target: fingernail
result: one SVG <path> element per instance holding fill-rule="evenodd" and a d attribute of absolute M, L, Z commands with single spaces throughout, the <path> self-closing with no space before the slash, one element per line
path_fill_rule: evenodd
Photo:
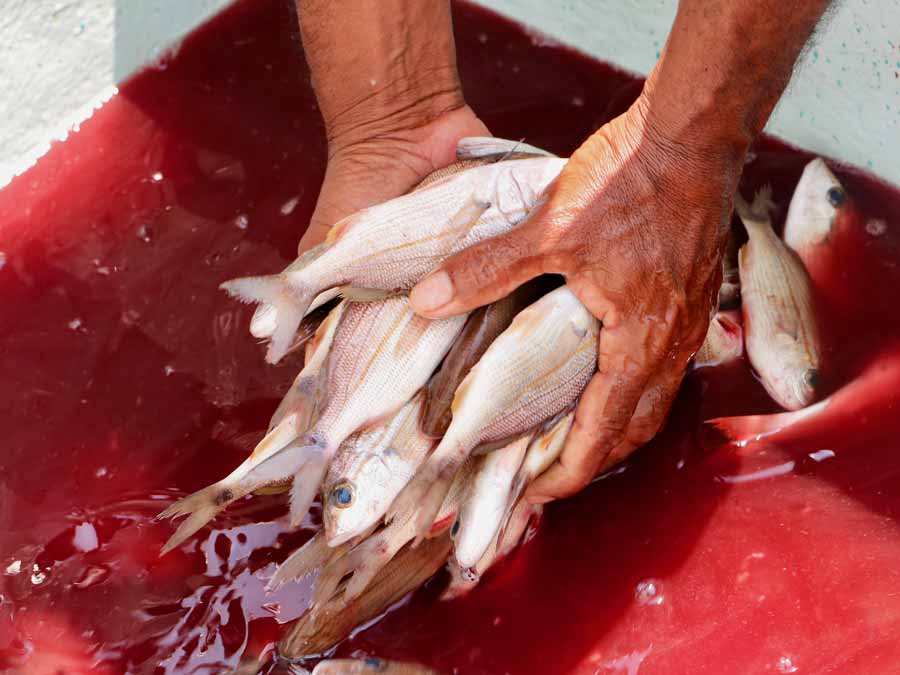
<path fill-rule="evenodd" d="M 454 289 L 452 281 L 446 272 L 441 271 L 427 277 L 416 285 L 410 293 L 410 302 L 414 310 L 427 312 L 437 310 L 451 301 L 454 296 Z"/>

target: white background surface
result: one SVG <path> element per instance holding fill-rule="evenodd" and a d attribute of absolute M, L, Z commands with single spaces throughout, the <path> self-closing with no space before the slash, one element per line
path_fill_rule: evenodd
<path fill-rule="evenodd" d="M 114 92 L 114 83 L 157 55 L 174 40 L 226 4 L 226 0 L 3 0 L 0 12 L 0 143 L 0 186 L 29 165 L 49 147 L 47 143 L 90 114 L 91 108 Z M 867 168 L 898 185 L 900 180 L 900 0 L 843 0 L 816 37 L 766 130 L 801 146 Z M 539 31 L 633 72 L 647 73 L 655 61 L 675 13 L 676 0 L 477 0 L 483 4 L 535 27 Z"/>

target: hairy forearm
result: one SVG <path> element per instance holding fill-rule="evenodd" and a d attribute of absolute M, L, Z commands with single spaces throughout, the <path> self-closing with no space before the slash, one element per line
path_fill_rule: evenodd
<path fill-rule="evenodd" d="M 420 126 L 464 104 L 457 74 L 449 1 L 442 0 L 297 0 L 301 34 L 316 93 L 330 139 L 347 135 L 365 137 L 381 132 Z"/>
<path fill-rule="evenodd" d="M 830 4 L 830 0 L 680 0 L 677 16 L 663 53 L 645 85 L 649 122 L 678 143 L 689 143 L 702 152 L 720 154 L 725 161 L 741 157 L 764 126 L 789 81 L 797 58 Z"/>

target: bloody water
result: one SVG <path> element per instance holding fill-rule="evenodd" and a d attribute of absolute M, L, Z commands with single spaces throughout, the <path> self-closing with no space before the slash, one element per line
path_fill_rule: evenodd
<path fill-rule="evenodd" d="M 314 204 L 326 157 L 323 133 L 286 1 L 247 1 L 233 8 L 187 40 L 172 58 L 132 79 L 105 107 L 0 194 L 0 425 L 0 670 L 21 673 L 217 673 L 271 646 L 308 601 L 308 584 L 292 585 L 269 597 L 262 588 L 276 565 L 310 534 L 289 531 L 283 497 L 246 499 L 165 559 L 156 555 L 173 526 L 151 520 L 170 501 L 226 475 L 257 440 L 299 363 L 268 367 L 247 331 L 250 310 L 226 299 L 215 287 L 234 275 L 278 270 L 289 260 Z M 700 421 L 715 415 L 775 410 L 745 365 L 693 375 L 686 381 L 666 432 L 618 471 L 571 500 L 550 506 L 538 535 L 462 600 L 437 604 L 433 586 L 339 648 L 338 653 L 414 659 L 457 673 L 900 673 L 900 416 L 895 408 L 873 410 L 839 436 L 737 452 L 706 431 Z M 468 99 L 493 131 L 568 154 L 591 130 L 628 106 L 641 83 L 479 10 L 458 5 L 455 16 L 462 75 Z M 900 284 L 900 195 L 858 173 L 840 170 L 859 211 L 848 217 L 839 262 L 822 293 L 832 388 L 848 380 L 900 336 L 896 294 Z M 747 168 L 744 190 L 771 180 L 782 214 L 807 156 L 767 140 Z"/>

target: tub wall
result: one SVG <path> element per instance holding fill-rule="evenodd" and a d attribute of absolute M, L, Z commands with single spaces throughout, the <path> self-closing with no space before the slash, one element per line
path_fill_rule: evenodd
<path fill-rule="evenodd" d="M 167 45 L 227 4 L 229 0 L 75 0 L 63 1 L 5 0 L 0 15 L 0 77 L 5 89 L 0 105 L 0 186 L 46 151 L 50 139 L 58 138 L 116 90 L 113 84 L 156 56 Z M 770 121 L 767 130 L 802 147 L 870 169 L 896 185 L 900 183 L 900 0 L 844 0 L 824 25 L 804 57 L 789 90 Z M 646 74 L 654 63 L 673 19 L 678 0 L 486 0 L 477 2 L 539 29 L 536 40 L 556 39 L 631 71 Z"/>

